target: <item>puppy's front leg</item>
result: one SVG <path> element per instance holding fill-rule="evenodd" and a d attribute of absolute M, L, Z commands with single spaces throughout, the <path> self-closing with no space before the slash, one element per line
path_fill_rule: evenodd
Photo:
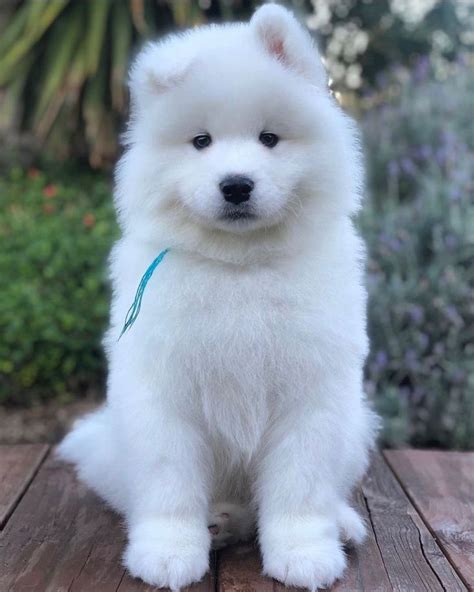
<path fill-rule="evenodd" d="M 134 408 L 130 408 L 122 417 L 122 428 L 125 439 L 126 477 L 128 481 L 129 499 L 129 511 L 127 517 L 129 529 L 129 542 L 125 554 L 125 564 L 133 576 L 138 577 L 151 584 L 176 590 L 201 579 L 209 568 L 210 535 L 207 526 L 208 494 L 207 488 L 209 483 L 207 472 L 210 468 L 204 443 L 194 425 L 187 421 L 174 410 L 160 405 L 150 397 L 137 397 Z"/>
<path fill-rule="evenodd" d="M 343 459 L 345 455 L 343 438 L 340 424 L 334 410 L 320 410 L 316 412 L 303 406 L 300 410 L 288 413 L 275 424 L 266 444 L 266 453 L 261 461 L 257 482 L 257 500 L 259 508 L 259 537 L 265 573 L 291 586 L 303 587 L 312 590 L 331 585 L 343 572 L 346 562 L 339 536 L 337 513 L 345 486 L 342 482 Z"/>

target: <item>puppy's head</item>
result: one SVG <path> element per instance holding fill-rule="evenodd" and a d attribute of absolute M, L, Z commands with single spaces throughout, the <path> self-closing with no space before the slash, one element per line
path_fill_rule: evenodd
<path fill-rule="evenodd" d="M 148 232 L 153 232 L 153 221 L 164 220 L 178 232 L 193 226 L 205 237 L 206 233 L 246 234 L 246 239 L 265 229 L 294 224 L 308 216 L 322 219 L 355 210 L 357 202 L 358 169 L 351 126 L 329 95 L 324 69 L 318 52 L 309 35 L 288 11 L 279 6 L 266 4 L 259 9 L 248 24 L 203 27 L 148 45 L 136 59 L 131 72 L 132 117 L 127 135 L 128 149 L 118 169 L 118 199 L 123 221 L 129 224 L 141 222 Z"/>

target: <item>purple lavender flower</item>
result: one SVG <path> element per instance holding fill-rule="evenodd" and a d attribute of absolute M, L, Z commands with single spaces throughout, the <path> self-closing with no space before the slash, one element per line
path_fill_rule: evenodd
<path fill-rule="evenodd" d="M 426 79 L 429 73 L 430 69 L 430 60 L 428 56 L 421 56 L 417 61 L 413 70 L 413 78 L 415 82 L 420 82 Z"/>
<path fill-rule="evenodd" d="M 466 377 L 466 373 L 463 369 L 459 368 L 455 368 L 452 373 L 451 377 L 453 381 L 453 382 L 458 383 L 458 384 L 463 382 L 464 381 Z"/>
<path fill-rule="evenodd" d="M 426 394 L 426 390 L 420 386 L 416 386 L 411 392 L 410 398 L 412 402 L 413 403 L 418 404 L 422 402 Z"/>
<path fill-rule="evenodd" d="M 456 137 L 455 135 L 452 131 L 444 129 L 440 131 L 439 136 L 439 140 L 441 144 L 445 144 L 450 146 L 456 143 Z"/>
<path fill-rule="evenodd" d="M 436 150 L 435 155 L 435 159 L 438 165 L 442 166 L 447 162 L 449 155 L 449 151 L 445 146 L 441 146 Z"/>
<path fill-rule="evenodd" d="M 418 335 L 418 339 L 421 347 L 424 351 L 428 346 L 429 344 L 429 336 L 425 333 L 421 333 Z"/>
<path fill-rule="evenodd" d="M 398 162 L 394 160 L 391 160 L 388 165 L 388 172 L 391 177 L 396 177 L 399 175 L 400 169 Z"/>
<path fill-rule="evenodd" d="M 447 234 L 449 235 L 446 235 L 444 240 L 445 244 L 448 249 L 454 249 L 458 246 L 459 242 L 457 237 L 456 236 L 452 234 Z"/>
<path fill-rule="evenodd" d="M 379 90 L 383 90 L 388 84 L 389 80 L 388 76 L 383 72 L 377 75 L 376 80 L 377 86 Z"/>
<path fill-rule="evenodd" d="M 410 348 L 412 349 L 407 350 L 404 357 L 405 363 L 408 369 L 413 371 L 417 369 L 418 367 L 418 358 L 417 353 L 414 349 Z"/>
<path fill-rule="evenodd" d="M 411 159 L 407 157 L 403 157 L 401 161 L 401 168 L 404 173 L 411 175 L 415 175 L 416 173 L 416 167 L 412 159 Z"/>
<path fill-rule="evenodd" d="M 394 252 L 398 252 L 402 249 L 402 245 L 401 241 L 397 238 L 391 237 L 387 242 L 390 249 Z"/>
<path fill-rule="evenodd" d="M 423 321 L 424 317 L 424 311 L 422 307 L 418 305 L 414 304 L 413 304 L 409 306 L 408 310 L 408 314 L 410 318 L 414 323 L 418 325 L 419 324 Z"/>
<path fill-rule="evenodd" d="M 463 324 L 463 320 L 462 318 L 459 314 L 455 306 L 453 305 L 449 305 L 445 307 L 445 313 L 450 322 L 451 322 L 457 325 L 461 325 Z"/>
<path fill-rule="evenodd" d="M 451 201 L 458 201 L 462 198 L 462 193 L 458 187 L 450 187 L 450 188 L 448 192 L 448 199 Z"/>
<path fill-rule="evenodd" d="M 385 368 L 388 362 L 388 357 L 386 352 L 382 350 L 380 350 L 376 353 L 375 358 L 375 364 L 378 370 Z"/>
<path fill-rule="evenodd" d="M 411 398 L 411 392 L 409 388 L 405 386 L 399 388 L 399 392 L 400 398 L 407 400 Z"/>
<path fill-rule="evenodd" d="M 427 160 L 431 158 L 433 154 L 433 150 L 431 146 L 425 144 L 420 147 L 420 153 L 421 157 L 425 160 Z"/>

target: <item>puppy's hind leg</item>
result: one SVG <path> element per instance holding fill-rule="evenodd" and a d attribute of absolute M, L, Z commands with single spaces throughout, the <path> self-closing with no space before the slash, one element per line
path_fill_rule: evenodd
<path fill-rule="evenodd" d="M 60 458 L 75 465 L 79 478 L 86 483 L 109 504 L 118 512 L 124 513 L 127 507 L 126 490 L 118 464 L 118 452 L 114 442 L 112 422 L 109 409 L 105 406 L 100 409 L 78 420 L 71 431 L 58 447 L 57 453 Z"/>
<path fill-rule="evenodd" d="M 350 546 L 358 545 L 362 543 L 366 537 L 366 526 L 363 520 L 357 511 L 350 506 L 347 502 L 342 502 L 339 506 L 337 514 L 337 520 L 340 532 L 340 537 L 342 541 Z"/>
<path fill-rule="evenodd" d="M 228 545 L 248 540 L 255 534 L 256 522 L 254 513 L 248 505 L 229 502 L 217 502 L 211 507 L 208 519 L 212 548 L 215 549 L 220 549 Z"/>

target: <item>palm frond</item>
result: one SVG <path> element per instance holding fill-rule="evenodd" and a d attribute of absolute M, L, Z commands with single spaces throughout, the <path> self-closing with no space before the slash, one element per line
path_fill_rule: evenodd
<path fill-rule="evenodd" d="M 81 19 L 82 8 L 81 4 L 75 4 L 62 22 L 61 28 L 57 28 L 53 31 L 47 47 L 46 56 L 48 67 L 41 85 L 41 91 L 37 100 L 33 119 L 34 125 L 42 137 L 47 133 L 54 119 L 50 114 L 58 108 L 58 98 L 65 95 L 65 82 L 66 74 L 70 66 L 80 38 L 83 20 Z M 48 105 L 55 105 L 55 110 L 48 109 Z M 44 117 L 47 112 L 48 117 Z"/>
<path fill-rule="evenodd" d="M 174 23 L 180 27 L 199 23 L 205 19 L 204 13 L 197 2 L 189 0 L 66 0 L 19 0 L 16 9 L 0 39 L 0 84 L 9 96 L 4 105 L 8 105 L 8 117 L 20 112 L 22 127 L 33 131 L 45 146 L 56 148 L 63 137 L 62 155 L 68 149 L 73 152 L 87 145 L 90 163 L 101 167 L 116 149 L 117 124 L 127 108 L 127 95 L 125 83 L 128 62 L 135 46 L 145 37 L 155 34 Z M 16 102 L 21 104 L 21 109 L 13 108 Z"/>
<path fill-rule="evenodd" d="M 111 31 L 111 65 L 110 82 L 112 107 L 119 112 L 124 109 L 126 100 L 126 95 L 124 86 L 129 58 L 131 51 L 133 39 L 132 23 L 129 17 L 126 6 L 123 2 L 115 3 L 112 16 Z"/>
<path fill-rule="evenodd" d="M 12 79 L 11 78 L 14 74 L 15 67 L 25 55 L 43 35 L 67 5 L 70 0 L 50 0 L 46 3 L 30 1 L 27 5 L 29 8 L 27 21 L 20 37 L 11 45 L 0 60 L 0 85 Z M 31 16 L 34 15 L 35 21 Z"/>
<path fill-rule="evenodd" d="M 106 29 L 108 16 L 111 5 L 111 0 L 107 0 L 93 1 L 89 0 L 86 5 L 87 9 L 87 32 L 85 41 L 87 49 L 87 69 L 89 75 L 95 75 L 99 66 L 106 37 Z"/>

